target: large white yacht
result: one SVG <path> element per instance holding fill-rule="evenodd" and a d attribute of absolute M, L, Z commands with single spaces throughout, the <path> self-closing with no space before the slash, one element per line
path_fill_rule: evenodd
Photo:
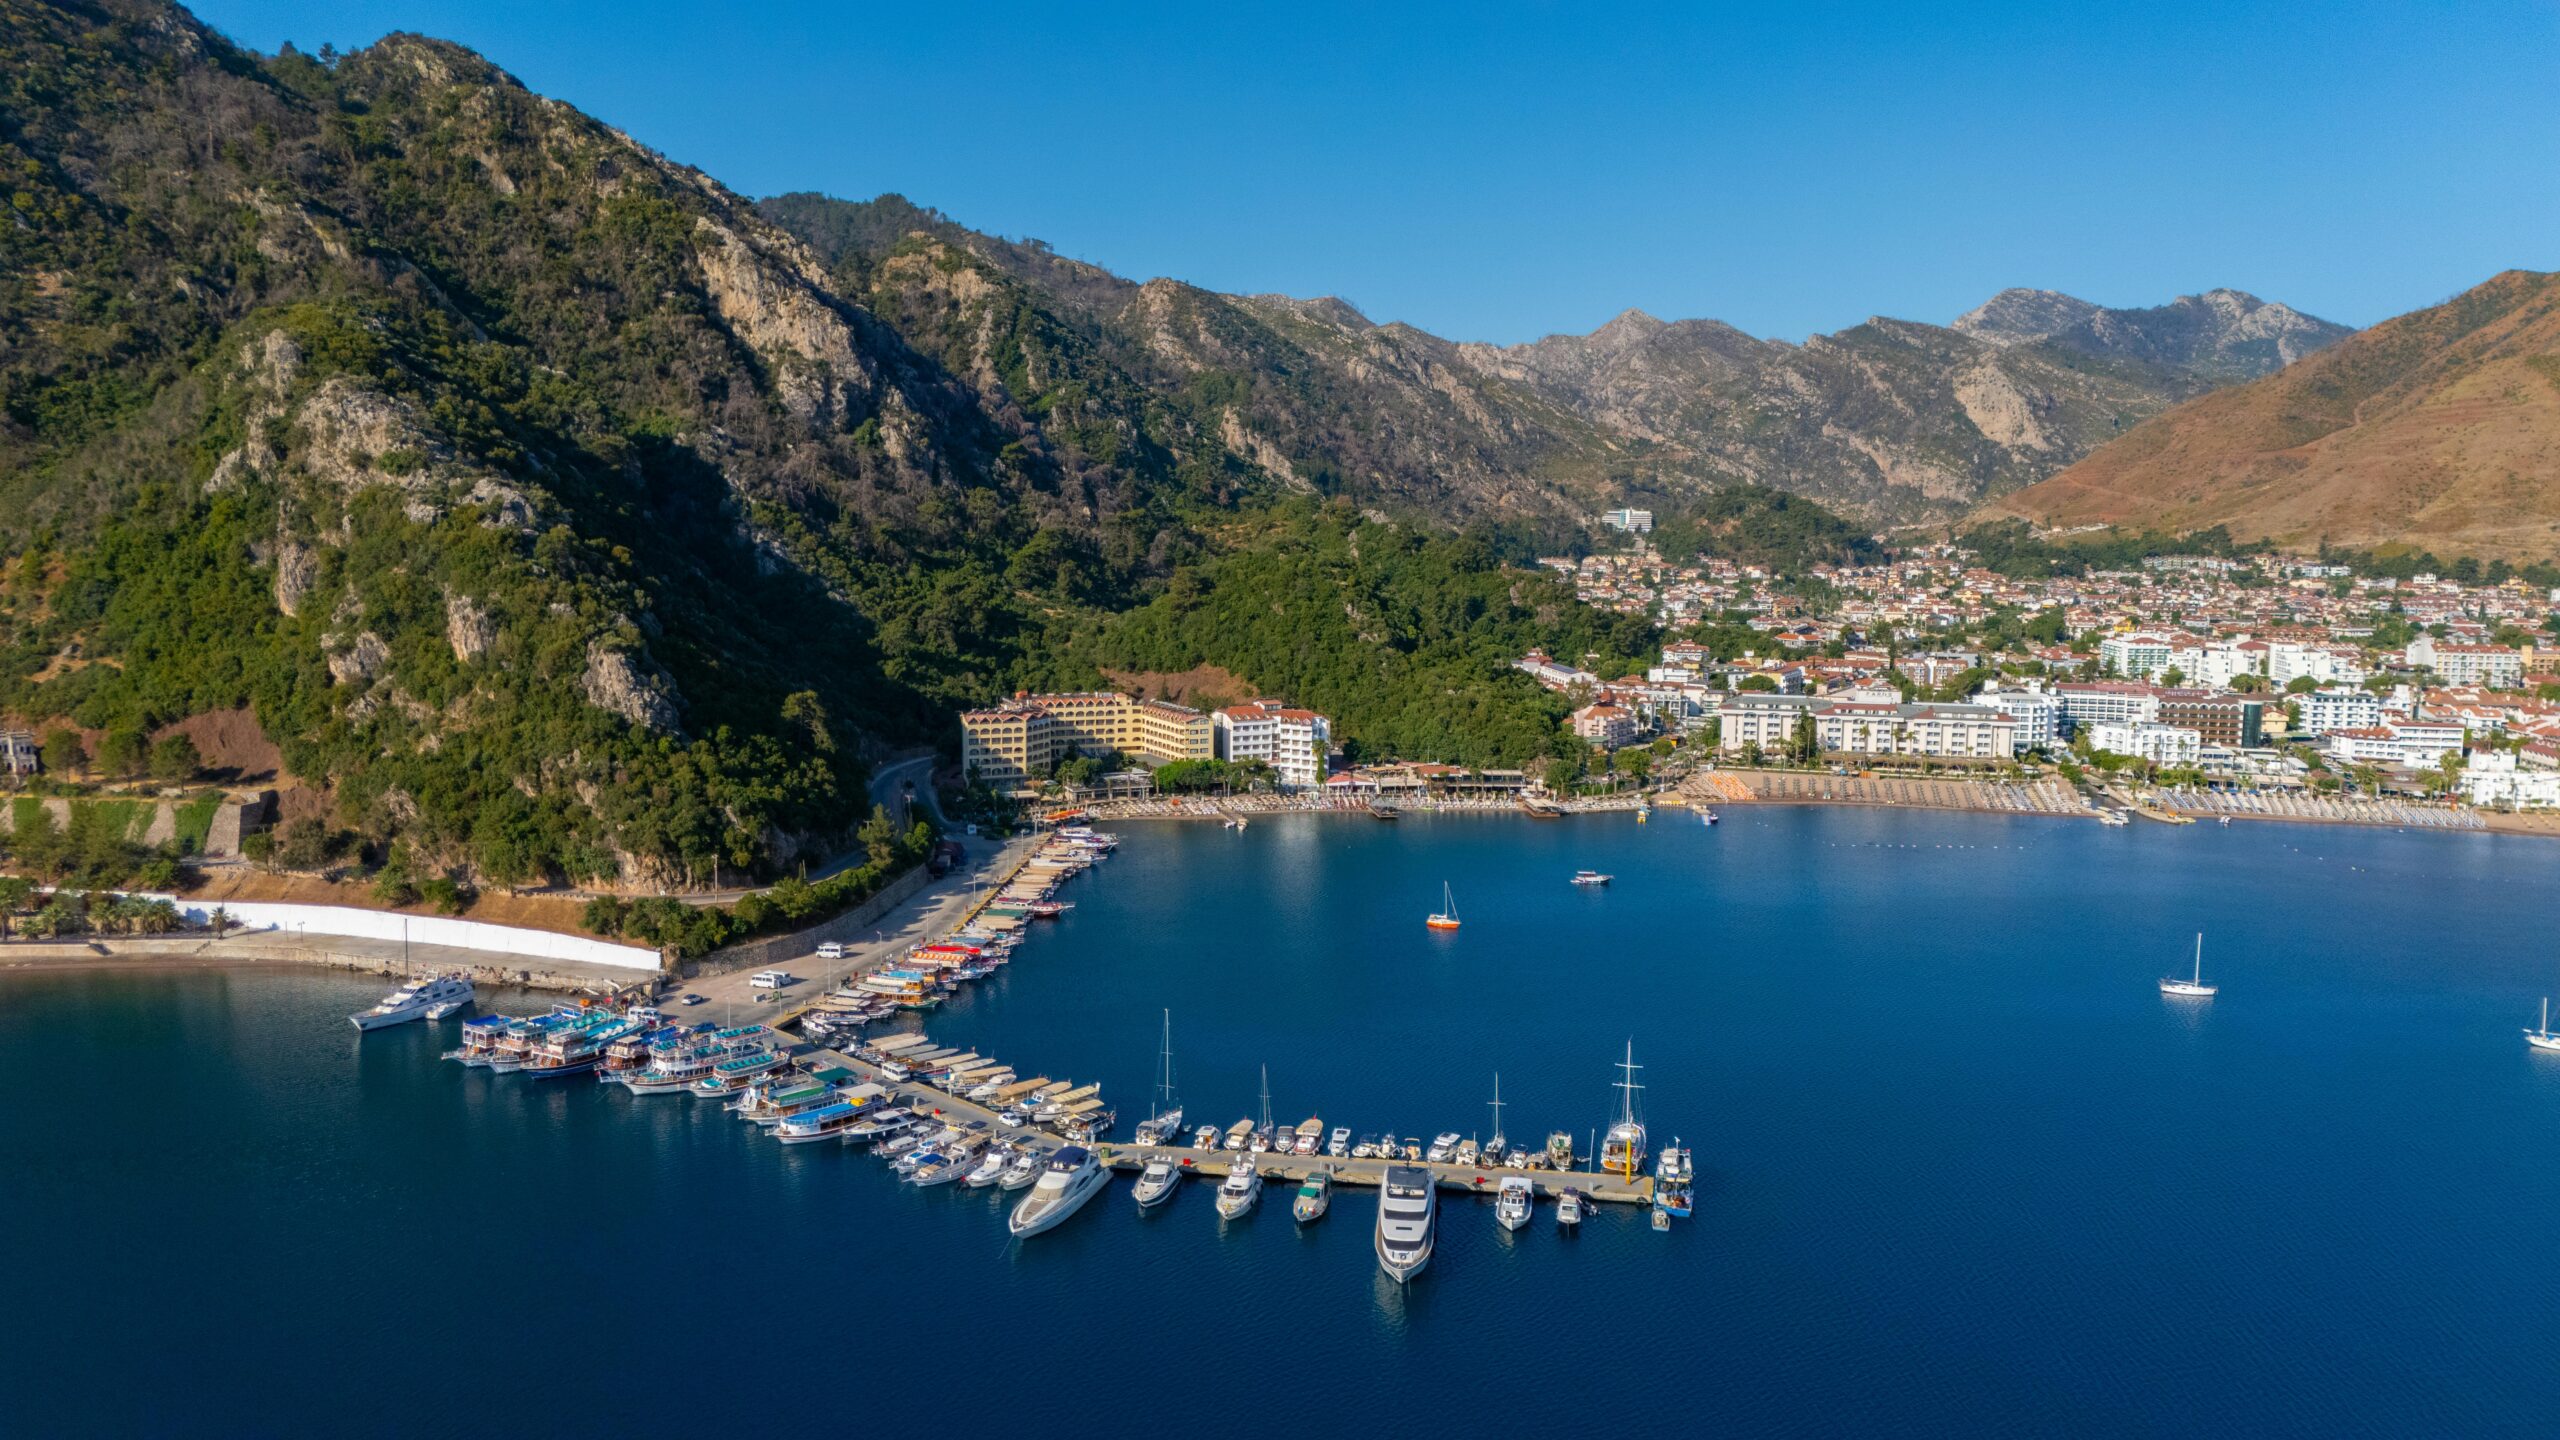
<path fill-rule="evenodd" d="M 1507 1175 L 1499 1183 L 1496 1211 L 1497 1222 L 1506 1230 L 1517 1231 L 1531 1222 L 1534 1206 L 1534 1184 L 1526 1175 Z"/>
<path fill-rule="evenodd" d="M 1099 1165 L 1090 1151 L 1080 1146 L 1066 1146 L 1055 1153 L 1027 1195 L 1017 1205 L 1008 1222 L 1011 1235 L 1024 1237 L 1042 1232 L 1062 1222 L 1108 1184 L 1110 1172 Z"/>
<path fill-rule="evenodd" d="M 1262 1180 L 1256 1162 L 1251 1154 L 1240 1155 L 1233 1163 L 1229 1173 L 1217 1191 L 1216 1206 L 1218 1214 L 1224 1218 L 1238 1218 L 1250 1212 L 1258 1201 Z"/>
<path fill-rule="evenodd" d="M 1385 1171 L 1376 1223 L 1374 1246 L 1381 1268 L 1398 1283 L 1405 1283 L 1424 1269 L 1432 1256 L 1436 1226 L 1436 1190 L 1432 1171 L 1416 1166 L 1391 1166 Z"/>
<path fill-rule="evenodd" d="M 350 1016 L 351 1023 L 362 1032 L 423 1018 L 434 1007 L 471 1000 L 473 993 L 471 981 L 459 974 L 445 974 L 408 982 L 370 1009 Z"/>

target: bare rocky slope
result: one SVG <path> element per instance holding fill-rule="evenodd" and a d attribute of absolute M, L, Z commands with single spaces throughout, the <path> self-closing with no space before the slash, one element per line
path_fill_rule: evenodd
<path fill-rule="evenodd" d="M 2560 274 L 2510 271 L 2437 306 L 2385 321 L 2270 377 L 2203 397 L 2153 419 L 2054 478 L 2000 500 L 1996 511 L 2050 524 L 2123 524 L 2175 531 L 2225 525 L 2237 536 L 2303 546 L 2418 546 L 2444 554 L 2533 561 L 2560 557 Z"/>
<path fill-rule="evenodd" d="M 763 214 L 811 243 L 855 294 L 884 283 L 883 257 L 924 238 L 1015 282 L 1006 304 L 1031 307 L 1074 329 L 1132 385 L 1197 406 L 1192 421 L 1240 460 L 1285 482 L 1371 502 L 1421 504 L 1442 515 L 1569 513 L 1603 501 L 1677 500 L 1740 481 L 1781 487 L 1876 522 L 1948 516 L 2048 476 L 2151 415 L 2217 385 L 2265 374 L 2349 332 L 2228 289 L 2141 310 L 2111 310 L 2048 292 L 2009 290 L 1950 327 L 1883 319 L 1797 344 L 1757 339 L 1712 319 L 1668 322 L 1631 310 L 1592 333 L 1508 346 L 1450 342 L 1403 324 L 1378 325 L 1341 300 L 1221 294 L 1163 279 L 1136 284 L 1033 243 L 984 235 L 894 195 L 862 203 L 795 194 L 761 202 Z"/>

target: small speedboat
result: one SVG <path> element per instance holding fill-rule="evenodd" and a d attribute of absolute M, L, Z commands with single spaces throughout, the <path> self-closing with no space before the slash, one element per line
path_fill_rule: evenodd
<path fill-rule="evenodd" d="M 1556 1221 L 1558 1227 L 1569 1231 L 1578 1227 L 1583 1218 L 1588 1203 L 1581 1190 L 1569 1188 L 1563 1191 L 1557 1200 Z"/>
<path fill-rule="evenodd" d="M 1599 888 L 1608 886 L 1613 878 L 1608 874 L 1587 869 L 1576 871 L 1570 882 L 1575 886 L 1589 888 Z"/>
<path fill-rule="evenodd" d="M 1170 1156 L 1156 1155 L 1147 1160 L 1133 1190 L 1134 1197 L 1141 1211 L 1153 1209 L 1171 1200 L 1178 1190 L 1181 1178 L 1181 1168 Z"/>
<path fill-rule="evenodd" d="M 1325 1148 L 1325 1153 L 1335 1158 L 1346 1158 L 1351 1150 L 1352 1134 L 1348 1127 L 1336 1127 L 1330 1133 Z"/>
<path fill-rule="evenodd" d="M 1042 1151 L 1035 1147 L 1027 1147 L 1006 1164 L 998 1184 L 1003 1191 L 1014 1191 L 1032 1184 L 1041 1174 L 1046 1158 Z"/>
<path fill-rule="evenodd" d="M 1012 1157 L 1008 1152 L 1000 1149 L 990 1149 L 962 1180 L 964 1188 L 983 1188 L 998 1182 Z"/>

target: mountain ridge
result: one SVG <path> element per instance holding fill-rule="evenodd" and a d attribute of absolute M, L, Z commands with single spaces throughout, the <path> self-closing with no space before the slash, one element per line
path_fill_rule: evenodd
<path fill-rule="evenodd" d="M 1484 513 L 1564 516 L 1623 499 L 1673 501 L 1739 482 L 1792 490 L 1877 523 L 1951 517 L 1994 495 L 2044 479 L 2138 421 L 2217 384 L 2271 369 L 2349 332 L 2238 291 L 2220 290 L 2144 310 L 2112 310 L 2044 292 L 2009 291 L 1967 314 L 1974 330 L 1883 317 L 1801 342 L 1760 339 L 1714 319 L 1663 320 L 1632 306 L 1591 331 L 1508 345 L 1449 340 L 1403 322 L 1377 323 L 1340 298 L 1223 294 L 1162 277 L 1136 283 L 1078 261 L 1073 293 L 1045 293 L 1101 336 L 1118 333 L 1182 383 L 1210 371 L 1294 374 L 1339 414 L 1341 423 L 1297 412 L 1266 390 L 1229 425 L 1256 438 L 1235 453 L 1267 469 L 1331 477 L 1329 492 L 1406 504 L 1429 499 L 1419 476 L 1437 476 L 1442 520 Z M 1043 273 L 1057 264 L 1044 247 L 983 234 L 897 196 L 849 202 L 803 193 L 760 202 L 767 216 L 805 236 L 837 267 L 895 246 L 903 222 L 1044 292 Z M 1182 343 L 1165 322 L 1176 311 L 1211 325 L 1234 344 Z M 2041 332 L 2027 333 L 2025 296 L 2068 312 Z"/>
<path fill-rule="evenodd" d="M 2295 545 L 2416 546 L 2485 558 L 2546 559 L 2560 553 L 2560 274 L 2509 270 L 2440 304 L 2387 320 L 2272 376 L 2200 398 L 2156 418 L 2053 478 L 1997 502 L 1995 511 L 2050 524 L 2115 523 L 2183 530 L 2224 524 L 2237 536 Z"/>

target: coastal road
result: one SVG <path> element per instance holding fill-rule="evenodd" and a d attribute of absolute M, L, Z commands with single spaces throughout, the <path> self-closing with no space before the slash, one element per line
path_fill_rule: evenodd
<path fill-rule="evenodd" d="M 879 921 L 872 938 L 847 943 L 845 958 L 821 962 L 812 951 L 781 963 L 802 980 L 785 991 L 761 991 L 751 987 L 752 972 L 743 969 L 679 983 L 677 992 L 703 995 L 709 1005 L 673 1008 L 673 1015 L 697 1013 L 744 1023 L 795 1008 L 850 976 L 862 974 L 897 959 L 914 946 L 936 939 L 958 926 L 977 895 L 993 888 L 1016 869 L 1041 842 L 1037 837 L 1021 837 L 993 849 L 982 841 L 970 842 L 972 861 L 929 883 Z"/>

